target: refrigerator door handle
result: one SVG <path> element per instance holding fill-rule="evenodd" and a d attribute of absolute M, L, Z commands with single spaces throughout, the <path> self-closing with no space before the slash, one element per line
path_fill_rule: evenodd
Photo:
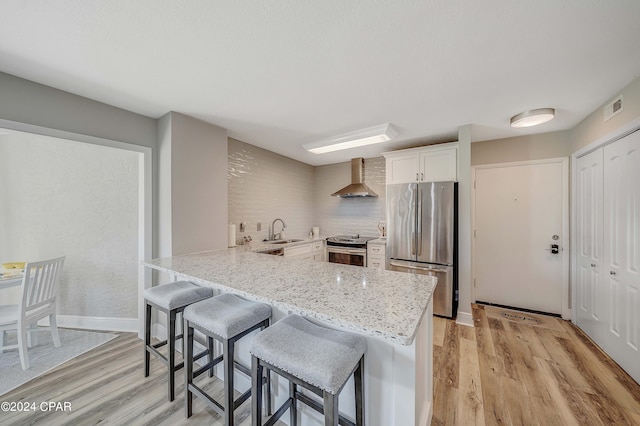
<path fill-rule="evenodd" d="M 417 230 L 418 234 L 417 245 L 417 254 L 419 257 L 422 253 L 422 243 L 423 245 L 422 236 L 422 201 L 420 195 L 420 189 L 418 188 L 416 189 L 417 193 Z"/>
<path fill-rule="evenodd" d="M 415 236 L 415 232 L 412 232 L 411 237 L 411 255 L 415 255 L 415 243 L 416 239 Z"/>
<path fill-rule="evenodd" d="M 412 211 L 412 213 L 414 220 L 414 231 L 412 231 L 411 236 L 411 255 L 416 255 L 416 232 L 415 230 L 418 225 L 418 221 L 416 219 L 415 203 L 413 206 L 414 211 Z M 417 199 L 418 192 L 418 188 L 416 184 L 413 189 L 413 196 L 414 204 Z"/>
<path fill-rule="evenodd" d="M 424 271 L 435 272 L 443 272 L 447 270 L 447 267 L 425 267 L 402 264 L 391 261 L 389 265 L 408 269 L 412 269 Z"/>

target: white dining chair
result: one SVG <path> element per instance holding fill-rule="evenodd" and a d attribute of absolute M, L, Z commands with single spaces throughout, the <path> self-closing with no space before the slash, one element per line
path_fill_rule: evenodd
<path fill-rule="evenodd" d="M 0 347 L 5 350 L 18 348 L 22 367 L 26 371 L 30 366 L 27 350 L 28 343 L 27 334 L 33 332 L 50 330 L 55 347 L 60 347 L 61 343 L 58 332 L 56 318 L 56 297 L 59 279 L 65 258 L 65 256 L 43 261 L 26 263 L 22 283 L 21 300 L 19 305 L 0 305 L 0 336 L 4 336 L 6 331 L 17 330 L 17 344 L 4 346 L 4 338 L 0 339 Z M 37 321 L 49 316 L 50 327 L 46 328 L 37 327 Z"/>

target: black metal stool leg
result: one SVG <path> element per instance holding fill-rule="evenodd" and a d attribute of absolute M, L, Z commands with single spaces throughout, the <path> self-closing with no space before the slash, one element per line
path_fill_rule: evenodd
<path fill-rule="evenodd" d="M 266 369 L 266 412 L 268 416 L 272 416 L 272 405 L 271 384 L 271 374 L 269 369 Z"/>
<path fill-rule="evenodd" d="M 233 375 L 234 367 L 234 343 L 228 339 L 225 339 L 223 343 L 224 380 L 225 420 L 225 426 L 233 426 L 234 412 L 234 379 Z"/>
<path fill-rule="evenodd" d="M 151 312 L 152 306 L 145 302 L 146 307 L 145 312 L 145 346 L 144 350 L 145 352 L 145 356 L 144 360 L 145 364 L 144 369 L 145 377 L 148 377 L 150 373 L 150 353 L 148 349 L 151 343 Z"/>
<path fill-rule="evenodd" d="M 323 394 L 324 404 L 324 408 L 325 426 L 338 426 L 339 415 L 338 408 L 338 400 L 337 395 L 330 394 L 329 392 L 324 391 Z"/>
<path fill-rule="evenodd" d="M 292 401 L 289 409 L 290 411 L 290 426 L 297 426 L 297 405 L 296 394 L 297 388 L 296 384 L 289 380 L 289 397 Z"/>
<path fill-rule="evenodd" d="M 363 396 L 364 378 L 364 357 L 362 357 L 359 362 L 358 366 L 354 373 L 354 382 L 356 407 L 356 426 L 363 426 L 364 422 L 365 404 Z"/>
<path fill-rule="evenodd" d="M 192 409 L 193 395 L 189 388 L 193 380 L 193 352 L 194 330 L 193 328 L 189 326 L 188 321 L 184 320 L 183 335 L 185 350 L 184 357 L 185 379 L 185 413 L 187 418 L 191 417 L 192 413 Z"/>
<path fill-rule="evenodd" d="M 207 336 L 208 350 L 208 363 L 212 363 L 214 358 L 214 339 L 211 337 Z M 210 378 L 214 377 L 214 367 L 212 364 L 211 367 L 209 370 L 209 376 Z"/>
<path fill-rule="evenodd" d="M 168 338 L 168 357 L 169 379 L 168 390 L 169 400 L 172 401 L 175 399 L 175 337 L 176 336 L 175 332 L 176 314 L 175 310 L 169 311 Z"/>
<path fill-rule="evenodd" d="M 262 426 L 262 385 L 263 369 L 258 360 L 255 356 L 252 356 L 252 361 L 251 366 L 252 370 L 252 402 L 251 408 L 252 426 Z M 269 383 L 267 383 L 267 392 L 270 393 L 269 388 Z"/>

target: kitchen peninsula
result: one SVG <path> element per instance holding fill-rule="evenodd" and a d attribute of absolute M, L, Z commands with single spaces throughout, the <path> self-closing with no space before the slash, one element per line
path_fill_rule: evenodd
<path fill-rule="evenodd" d="M 234 293 L 246 298 L 270 304 L 273 308 L 273 322 L 291 313 L 301 314 L 320 324 L 360 334 L 367 338 L 367 351 L 365 357 L 365 411 L 368 425 L 428 425 L 431 419 L 432 407 L 432 296 L 437 280 L 432 277 L 322 262 L 314 262 L 256 253 L 250 247 L 242 246 L 236 248 L 156 259 L 143 263 L 148 267 L 168 273 L 171 279 L 183 279 L 221 291 Z M 350 380 L 340 397 L 340 410 L 348 416 L 354 417 L 353 385 Z M 288 395 L 284 381 L 280 380 L 274 393 L 277 405 Z M 316 419 L 309 424 L 320 424 L 315 412 L 302 408 L 301 416 Z M 241 341 L 238 352 L 245 363 L 248 359 L 248 343 L 244 348 Z M 248 385 L 248 381 L 239 383 L 239 387 Z"/>

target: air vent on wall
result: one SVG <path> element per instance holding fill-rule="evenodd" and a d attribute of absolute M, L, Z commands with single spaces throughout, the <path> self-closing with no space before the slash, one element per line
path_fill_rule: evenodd
<path fill-rule="evenodd" d="M 623 95 L 621 94 L 611 102 L 604 107 L 604 121 L 606 122 L 614 116 L 623 111 Z"/>

